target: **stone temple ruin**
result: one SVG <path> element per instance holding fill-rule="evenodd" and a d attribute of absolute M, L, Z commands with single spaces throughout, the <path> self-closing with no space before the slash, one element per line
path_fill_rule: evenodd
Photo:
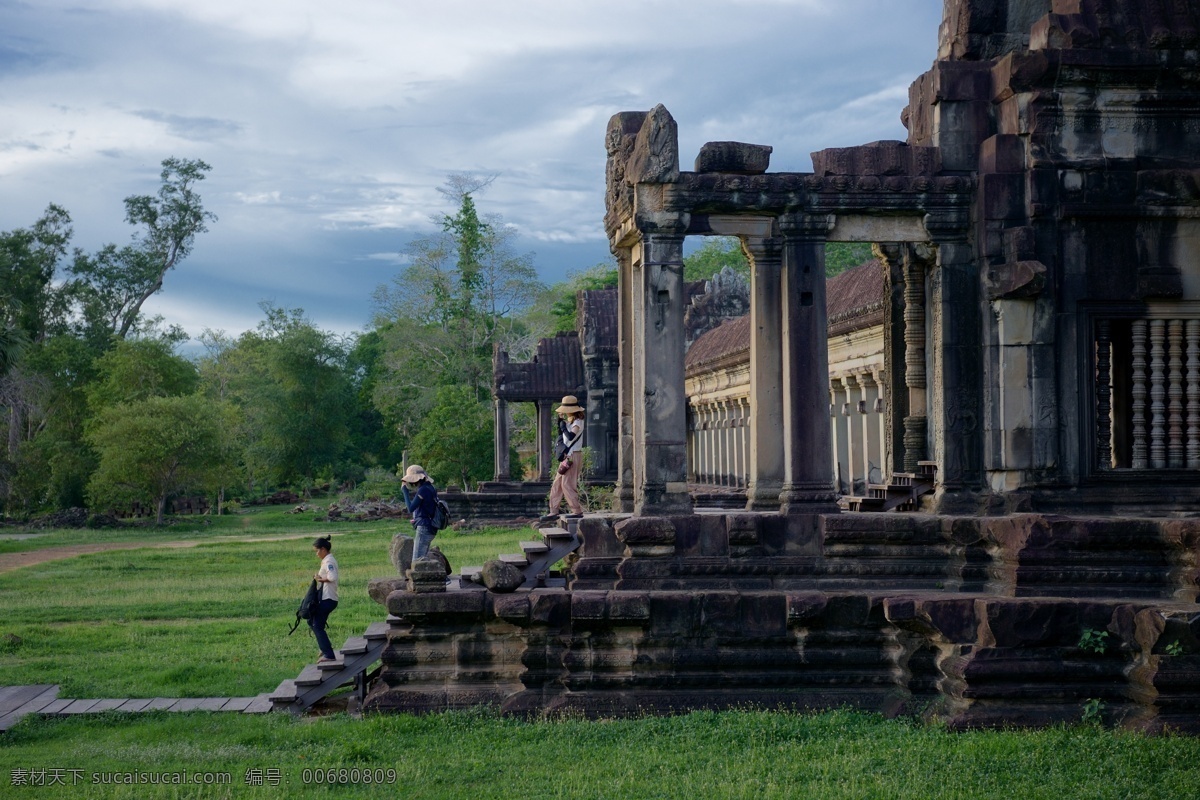
<path fill-rule="evenodd" d="M 1200 519 L 1200 3 L 1195 0 L 946 0 L 937 61 L 913 84 L 904 117 L 909 140 L 816 152 L 813 173 L 770 173 L 767 146 L 722 142 L 704 145 L 691 172 L 681 168 L 675 121 L 665 108 L 616 114 L 609 123 L 606 228 L 618 263 L 615 424 L 610 431 L 619 514 L 593 515 L 544 533 L 551 544 L 526 546 L 526 561 L 548 548 L 575 549 L 559 581 L 540 564 L 517 591 L 501 593 L 460 578 L 410 576 L 409 588 L 387 594 L 388 628 L 382 671 L 366 698 L 367 709 L 425 711 L 492 703 L 510 713 L 574 712 L 601 715 L 739 706 L 860 708 L 936 715 L 956 727 L 1072 721 L 1089 705 L 1113 725 L 1200 732 Z M 712 234 L 737 236 L 752 259 L 749 318 L 743 325 L 746 376 L 736 419 L 743 445 L 744 509 L 706 509 L 688 490 L 703 448 L 687 388 L 729 364 L 730 345 L 687 373 L 682 240 Z M 824 251 L 827 241 L 870 241 L 880 259 L 882 358 L 870 397 L 857 377 L 844 401 L 878 405 L 880 482 L 928 479 L 933 489 L 912 513 L 859 513 L 836 506 L 833 424 Z"/>

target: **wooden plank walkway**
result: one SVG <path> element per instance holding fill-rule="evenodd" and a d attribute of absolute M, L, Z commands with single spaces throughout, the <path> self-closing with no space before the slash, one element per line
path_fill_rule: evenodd
<path fill-rule="evenodd" d="M 269 694 L 261 694 L 254 697 L 176 698 L 144 698 L 78 699 L 58 698 L 59 685 L 27 685 L 0 687 L 0 734 L 13 726 L 23 717 L 33 713 L 48 716 L 101 713 L 105 711 L 138 712 L 161 710 L 174 712 L 201 711 L 259 714 L 271 711 L 272 705 Z"/>

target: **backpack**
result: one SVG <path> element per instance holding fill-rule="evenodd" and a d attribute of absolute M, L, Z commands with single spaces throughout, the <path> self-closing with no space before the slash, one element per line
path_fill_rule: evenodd
<path fill-rule="evenodd" d="M 434 531 L 445 529 L 450 524 L 450 511 L 447 504 L 442 499 L 437 499 L 434 513 L 430 521 Z"/>
<path fill-rule="evenodd" d="M 314 579 L 311 583 L 309 588 L 305 596 L 301 602 L 296 612 L 296 620 L 289 633 L 289 637 L 298 628 L 302 620 L 310 620 L 315 616 L 321 600 L 321 591 L 320 584 Z"/>

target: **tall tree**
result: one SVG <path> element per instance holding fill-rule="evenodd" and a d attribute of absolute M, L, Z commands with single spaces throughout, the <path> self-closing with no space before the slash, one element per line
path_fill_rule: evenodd
<path fill-rule="evenodd" d="M 542 289 L 530 255 L 517 255 L 512 248 L 514 231 L 497 216 L 480 217 L 472 193 L 482 190 L 491 180 L 453 174 L 440 191 L 456 203 L 456 212 L 438 217 L 439 233 L 414 240 L 406 251 L 410 262 L 389 286 L 380 287 L 375 294 L 377 310 L 376 327 L 385 336 L 387 375 L 377 386 L 377 391 L 394 396 L 404 394 L 404 386 L 421 392 L 427 408 L 436 387 L 449 384 L 469 385 L 481 399 L 490 394 L 492 348 L 525 334 L 517 315 L 531 304 Z"/>
<path fill-rule="evenodd" d="M 199 396 L 153 397 L 113 406 L 102 412 L 87 438 L 99 455 L 99 464 L 88 486 L 88 493 L 93 509 L 136 502 L 152 502 L 155 506 L 157 523 L 162 525 L 167 500 L 174 494 L 204 488 L 221 465 L 222 457 L 220 419 L 216 409 Z"/>
<path fill-rule="evenodd" d="M 138 323 L 142 306 L 148 298 L 162 289 L 165 275 L 189 255 L 197 235 L 206 231 L 208 223 L 216 221 L 216 216 L 205 210 L 195 187 L 212 167 L 203 161 L 171 157 L 162 161 L 161 184 L 156 195 L 133 195 L 125 199 L 126 222 L 140 227 L 131 244 L 121 247 L 109 243 L 93 256 L 77 251 L 72 269 L 86 326 L 95 334 L 105 332 L 123 340 Z"/>
<path fill-rule="evenodd" d="M 0 300 L 3 316 L 1 327 L 10 347 L 4 355 L 6 364 L 15 361 L 15 351 L 23 344 L 39 341 L 64 326 L 68 307 L 68 293 L 57 278 L 59 264 L 66 254 L 72 231 L 69 213 L 52 203 L 30 228 L 0 233 Z"/>
<path fill-rule="evenodd" d="M 354 391 L 346 366 L 347 344 L 337 335 L 317 329 L 298 309 L 284 309 L 263 303 L 265 317 L 256 330 L 244 333 L 234 342 L 210 332 L 207 337 L 217 345 L 200 363 L 205 395 L 232 403 L 244 474 L 252 487 L 268 481 L 284 483 L 316 478 L 320 472 L 344 470 L 354 405 Z"/>

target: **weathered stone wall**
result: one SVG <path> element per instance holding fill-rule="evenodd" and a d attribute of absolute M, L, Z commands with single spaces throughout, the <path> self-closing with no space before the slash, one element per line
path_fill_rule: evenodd
<path fill-rule="evenodd" d="M 1080 719 L 1085 702 L 1100 700 L 1106 721 L 1135 728 L 1200 730 L 1200 605 L 1196 605 L 1200 521 L 1092 520 L 1026 515 L 998 518 L 850 514 L 802 519 L 742 513 L 662 518 L 585 518 L 580 525 L 583 545 L 569 572 L 569 589 L 538 589 L 501 595 L 478 589 L 429 594 L 394 591 L 385 598 L 391 627 L 381 678 L 373 686 L 366 706 L 377 710 L 430 711 L 492 703 L 508 713 L 532 715 L 569 711 L 598 716 L 746 706 L 827 708 L 848 705 L 891 713 L 934 714 L 954 726 L 1037 725 Z"/>

